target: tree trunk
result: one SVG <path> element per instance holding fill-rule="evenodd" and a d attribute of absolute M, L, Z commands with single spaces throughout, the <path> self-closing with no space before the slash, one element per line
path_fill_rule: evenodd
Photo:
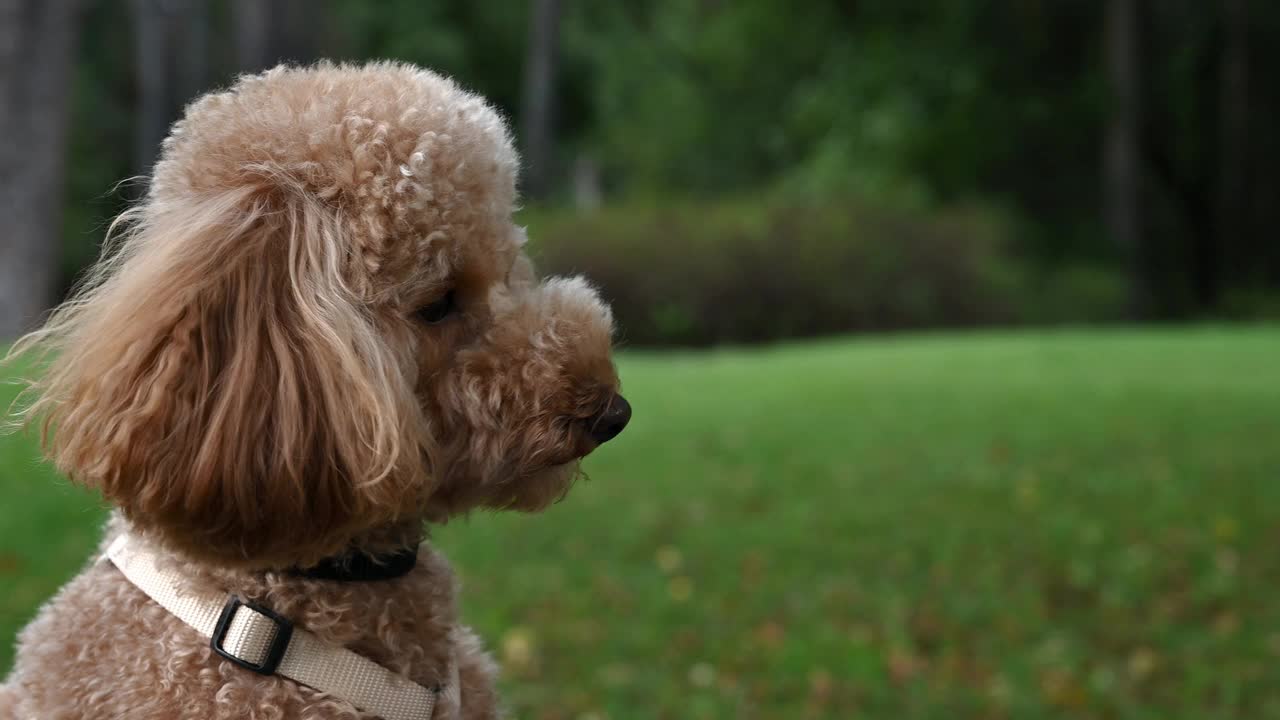
<path fill-rule="evenodd" d="M 177 69 L 175 86 L 180 108 L 199 95 L 209 89 L 209 20 L 207 0 L 185 0 L 180 17 L 180 43 L 176 50 L 175 62 Z"/>
<path fill-rule="evenodd" d="M 1223 27 L 1223 45 L 1220 69 L 1219 143 L 1219 194 L 1216 244 L 1224 258 L 1225 280 L 1233 286 L 1246 286 L 1256 281 L 1256 269 L 1250 262 L 1264 255 L 1263 248 L 1256 245 L 1249 219 L 1249 164 L 1248 11 L 1247 0 L 1223 0 L 1221 4 Z M 1211 308 L 1219 300 L 1217 283 L 1213 283 L 1201 297 L 1202 303 Z"/>
<path fill-rule="evenodd" d="M 206 0 L 133 0 L 132 7 L 135 41 L 135 67 L 139 93 L 139 100 L 135 123 L 135 173 L 149 175 L 170 125 L 180 116 L 183 106 L 206 88 L 208 68 L 207 57 L 207 27 Z"/>
<path fill-rule="evenodd" d="M 558 38 L 560 14 L 559 0 L 532 0 L 524 84 L 523 111 L 524 158 L 526 170 L 525 194 L 534 199 L 544 198 L 549 191 L 553 172 L 554 152 L 555 98 L 558 55 Z"/>
<path fill-rule="evenodd" d="M 69 117 L 75 56 L 78 3 L 74 0 L 0 0 L 0 139 L 0 215 L 4 220 L 4 231 L 0 239 L 0 341 L 11 339 L 38 323 L 41 313 L 56 301 L 58 265 Z"/>
<path fill-rule="evenodd" d="M 169 80 L 169 66 L 166 48 L 166 25 L 160 0 L 133 0 L 132 5 L 134 31 L 135 67 L 138 89 L 138 103 L 134 123 L 134 172 L 148 176 L 171 120 L 168 96 Z"/>
<path fill-rule="evenodd" d="M 1136 319 L 1146 318 L 1152 310 L 1149 258 L 1143 241 L 1141 168 L 1139 161 L 1141 117 L 1140 36 L 1139 0 L 1107 0 L 1105 26 L 1107 75 L 1111 93 L 1110 111 L 1105 141 L 1103 179 L 1106 224 L 1110 235 L 1125 259 L 1130 279 L 1130 313 Z"/>
<path fill-rule="evenodd" d="M 325 3 L 314 0 L 235 0 L 232 9 L 236 40 L 237 69 L 243 73 L 258 72 L 284 62 L 304 64 L 315 61 L 318 45 L 318 38 L 324 34 Z"/>
<path fill-rule="evenodd" d="M 235 36 L 237 65 L 238 70 L 242 72 L 254 72 L 268 65 L 268 34 L 270 19 L 270 3 L 266 0 L 235 0 L 232 10 Z"/>

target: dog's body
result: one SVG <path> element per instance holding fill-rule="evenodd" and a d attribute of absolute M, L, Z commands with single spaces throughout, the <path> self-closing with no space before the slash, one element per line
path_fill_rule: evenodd
<path fill-rule="evenodd" d="M 568 492 L 581 457 L 620 432 L 630 414 L 610 358 L 609 311 L 582 279 L 537 281 L 522 249 L 524 232 L 512 224 L 517 160 L 504 124 L 487 104 L 438 75 L 404 65 L 323 66 L 275 69 L 193 103 L 167 140 L 146 200 L 123 217 L 118 245 L 72 301 L 14 350 L 50 359 L 20 413 L 45 427 L 48 453 L 69 477 L 100 492 L 117 507 L 106 542 L 125 532 L 181 573 L 180 588 L 236 597 L 263 605 L 332 646 L 344 647 L 439 694 L 435 719 L 495 717 L 494 666 L 455 614 L 453 577 L 445 561 L 425 544 L 408 575 L 374 581 L 313 579 L 298 573 L 347 557 L 380 557 L 419 544 L 424 522 L 441 522 L 476 508 L 540 510 Z M 342 697 L 327 696 L 285 677 L 255 674 L 214 654 L 209 641 L 148 597 L 107 560 L 96 560 L 58 594 L 21 635 L 15 668 L 0 690 L 0 718 L 372 718 Z"/>
<path fill-rule="evenodd" d="M 370 718 L 340 699 L 320 697 L 320 693 L 285 678 L 260 676 L 230 664 L 212 652 L 210 642 L 146 596 L 105 559 L 99 559 L 64 587 L 20 636 L 21 656 L 14 672 L 0 691 L 0 718 L 64 720 L 91 718 L 170 720 L 177 718 L 312 718 L 316 720 Z M 161 551 L 163 561 L 183 567 L 184 588 L 231 594 L 267 606 L 334 645 L 344 646 L 429 688 L 440 687 L 434 718 L 492 718 L 499 714 L 493 683 L 498 670 L 476 637 L 456 620 L 453 576 L 444 558 L 424 544 L 415 568 L 403 577 L 384 581 L 341 583 L 306 579 L 279 572 L 249 572 L 221 569 L 188 562 L 178 555 Z M 126 527 L 118 518 L 109 527 L 103 549 Z"/>

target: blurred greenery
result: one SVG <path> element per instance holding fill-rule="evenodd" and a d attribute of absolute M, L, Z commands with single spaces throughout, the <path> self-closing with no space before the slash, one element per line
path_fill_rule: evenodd
<path fill-rule="evenodd" d="M 701 201 L 788 202 L 834 209 L 847 202 L 910 213 L 926 225 L 961 208 L 982 207 L 1007 219 L 1010 231 L 1002 252 L 1053 295 L 1024 298 L 1018 315 L 1034 321 L 1077 322 L 1115 317 L 1116 302 L 1149 318 L 1273 317 L 1280 302 L 1280 244 L 1272 241 L 1280 179 L 1280 143 L 1266 130 L 1280 115 L 1280 85 L 1256 81 L 1280 70 L 1280 4 L 1178 0 L 1136 3 L 1141 113 L 1133 118 L 1139 189 L 1132 197 L 1144 227 L 1130 248 L 1102 222 L 1107 200 L 1102 161 L 1107 129 L 1115 116 L 1108 76 L 1105 3 L 994 0 L 722 1 L 645 0 L 625 3 L 560 3 L 551 192 L 537 203 L 567 214 L 580 194 L 581 167 L 608 205 L 649 206 L 651 214 Z M 522 81 L 530 23 L 528 3 L 477 3 L 466 0 L 319 0 L 306 4 L 308 50 L 282 44 L 272 56 L 283 60 L 394 58 L 439 69 L 493 100 L 520 132 L 526 115 Z M 77 79 L 70 196 L 67 203 L 64 285 L 91 259 L 103 226 L 134 190 L 107 191 L 121 178 L 147 171 L 134 165 L 133 130 L 139 89 L 128 49 L 132 27 L 126 3 L 89 0 Z M 235 61 L 234 4 L 209 0 L 207 85 L 226 85 L 243 66 Z M 1243 92 L 1232 95 L 1229 60 L 1239 57 L 1244 69 Z M 854 243 L 893 245 L 900 237 L 858 236 Z M 945 318 L 947 307 L 925 308 L 922 316 Z"/>
<path fill-rule="evenodd" d="M 1280 331 L 1263 326 L 923 334 L 794 342 L 808 335 L 983 325 L 1112 323 L 1134 316 L 1137 292 L 1145 319 L 1280 318 L 1280 244 L 1274 241 L 1280 186 L 1280 83 L 1280 4 L 1238 0 L 1080 3 L 1061 0 L 734 0 L 561 2 L 549 188 L 519 213 L 542 271 L 587 274 L 611 302 L 620 324 L 620 373 L 637 416 L 624 437 L 589 458 L 590 480 L 544 517 L 478 515 L 435 531 L 465 581 L 462 607 L 504 665 L 504 694 L 519 717 L 553 719 L 657 717 L 1280 718 L 1280 604 L 1276 602 L 1280 448 Z M 153 149 L 137 138 L 142 90 L 134 57 L 139 7 L 208 40 L 208 54 L 166 70 L 191 91 L 172 106 L 263 65 L 240 58 L 237 14 L 255 3 L 84 0 L 76 78 L 61 273 L 65 289 L 94 257 L 106 223 L 140 193 Z M 260 0 L 276 17 L 263 61 L 393 58 L 437 69 L 493 100 L 525 145 L 530 4 L 434 0 Z M 12 661 L 11 637 L 90 555 L 106 510 L 38 462 L 33 437 L 0 434 L 0 677 Z M 1102 158 L 1118 117 L 1109 10 L 1123 4 L 1137 14 L 1129 33 L 1140 80 L 1131 125 L 1141 231 L 1127 245 L 1104 219 L 1112 195 Z M 644 347 L 778 341 L 781 346 L 653 353 Z"/>
<path fill-rule="evenodd" d="M 619 366 L 637 415 L 626 436 L 588 459 L 590 479 L 544 516 L 480 515 L 445 526 L 434 535 L 463 577 L 463 615 L 482 632 L 504 665 L 504 692 L 519 718 L 851 717 L 914 718 L 1280 718 L 1280 607 L 1272 598 L 1280 573 L 1277 553 L 1280 446 L 1263 440 L 1280 434 L 1280 333 L 1269 327 L 917 336 L 817 342 L 754 350 L 623 354 Z M 7 638 L 86 560 L 103 516 L 95 502 L 36 464 L 29 437 L 0 438 L 0 564 L 0 637 Z M 12 660 L 7 640 L 0 648 L 0 674 Z"/>
<path fill-rule="evenodd" d="M 601 287 L 620 328 L 618 339 L 625 345 L 659 346 L 754 342 L 864 330 L 987 325 L 1042 320 L 1031 314 L 1051 302 L 1026 265 L 1010 255 L 1006 223 L 986 211 L 958 209 L 922 215 L 848 200 L 806 203 L 800 200 L 670 202 L 664 205 L 611 206 L 594 212 L 524 213 L 519 220 L 529 223 L 530 251 L 542 273 L 583 274 Z M 1075 307 L 1072 319 L 1107 320 L 1123 314 L 1123 296 L 1091 317 Z"/>

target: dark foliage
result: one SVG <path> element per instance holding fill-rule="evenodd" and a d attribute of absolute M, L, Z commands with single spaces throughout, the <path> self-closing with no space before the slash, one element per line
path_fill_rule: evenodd
<path fill-rule="evenodd" d="M 1006 249 L 1049 287 L 1082 289 L 1082 297 L 1028 302 L 1017 317 L 1090 320 L 1099 297 L 1110 297 L 1115 277 L 1146 295 L 1139 304 L 1154 319 L 1274 313 L 1280 291 L 1280 244 L 1274 241 L 1280 145 L 1267 131 L 1280 115 L 1280 90 L 1268 81 L 1280 67 L 1280 5 L 1238 0 L 1139 1 L 1138 38 L 1142 110 L 1138 150 L 1142 228 L 1136 248 L 1121 246 L 1104 223 L 1103 143 L 1113 111 L 1106 70 L 1105 13 L 1099 3 L 922 0 L 680 2 L 648 0 L 634 3 L 563 3 L 550 205 L 567 205 L 575 196 L 572 168 L 592 167 L 607 204 L 698 202 L 752 195 L 788 197 L 818 213 L 842 206 L 829 198 L 857 197 L 871 205 L 913 209 L 923 225 L 945 225 L 951 205 L 996 207 L 1011 220 Z M 307 5 L 313 54 L 346 59 L 394 57 L 438 68 L 491 98 L 521 127 L 521 72 L 528 35 L 526 3 L 319 0 Z M 133 126 L 138 90 L 128 3 L 86 2 L 75 110 L 64 282 L 88 261 L 104 224 L 129 193 L 108 194 L 114 182 L 134 172 Z M 758 248 L 752 243 L 839 243 L 842 218 L 774 216 L 745 231 L 719 219 L 722 232 L 749 239 L 724 260 L 744 274 L 755 252 L 772 260 L 787 249 Z M 913 292 L 932 297 L 941 290 L 904 289 L 890 277 L 861 283 L 892 294 L 828 322 L 789 320 L 785 335 L 825 327 L 889 327 L 915 323 Z M 224 84 L 235 74 L 235 2 L 204 0 L 209 5 L 208 85 Z M 861 259 L 869 247 L 896 247 L 897 227 L 861 224 L 844 256 Z M 751 336 L 731 321 L 696 320 L 700 338 Z M 1000 320 L 1010 315 L 973 309 L 943 324 Z M 656 214 L 648 223 L 683 239 L 697 234 Z M 668 263 L 663 272 L 675 276 L 700 272 Z M 579 222 L 593 228 L 617 213 Z M 622 238 L 633 230 L 619 227 L 605 234 Z M 625 242 L 607 252 L 636 253 Z M 842 297 L 853 291 L 836 287 L 824 293 Z M 830 299 L 811 312 L 831 313 Z M 889 315 L 867 317 L 875 306 Z"/>
<path fill-rule="evenodd" d="M 623 342 L 639 345 L 698 345 L 755 342 L 851 331 L 951 327 L 1042 321 L 1115 318 L 1123 296 L 1118 279 L 1106 271 L 1058 273 L 1050 279 L 1034 278 L 1026 265 L 1011 256 L 1005 224 L 987 213 L 970 210 L 943 211 L 922 215 L 865 206 L 851 201 L 808 205 L 777 201 L 765 203 L 723 203 L 613 208 L 584 215 L 561 213 L 531 217 L 534 253 L 543 271 L 560 274 L 584 273 L 599 285 L 612 304 Z"/>

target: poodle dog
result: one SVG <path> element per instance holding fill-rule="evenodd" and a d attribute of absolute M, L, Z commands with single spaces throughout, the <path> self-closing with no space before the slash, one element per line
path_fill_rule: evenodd
<path fill-rule="evenodd" d="M 194 101 L 166 139 L 146 199 L 114 221 L 104 258 L 76 294 L 13 351 L 41 359 L 40 371 L 15 412 L 41 428 L 48 454 L 74 482 L 96 489 L 115 506 L 102 548 L 125 538 L 171 580 L 173 595 L 230 598 L 281 623 L 265 643 L 290 655 L 302 633 L 313 647 L 358 657 L 396 682 L 432 695 L 403 717 L 486 718 L 498 716 L 494 664 L 455 612 L 455 583 L 445 559 L 423 542 L 425 527 L 478 508 L 538 511 L 564 496 L 578 473 L 578 460 L 619 433 L 630 417 L 611 358 L 611 312 L 583 278 L 538 280 L 523 250 L 525 232 L 512 222 L 518 159 L 504 121 L 485 101 L 438 74 L 402 64 L 323 65 L 279 67 Z M 59 592 L 20 635 L 15 667 L 0 689 L 0 718 L 60 718 L 381 718 L 351 698 L 224 656 L 217 637 L 203 636 L 127 577 L 118 561 L 99 557 Z"/>

